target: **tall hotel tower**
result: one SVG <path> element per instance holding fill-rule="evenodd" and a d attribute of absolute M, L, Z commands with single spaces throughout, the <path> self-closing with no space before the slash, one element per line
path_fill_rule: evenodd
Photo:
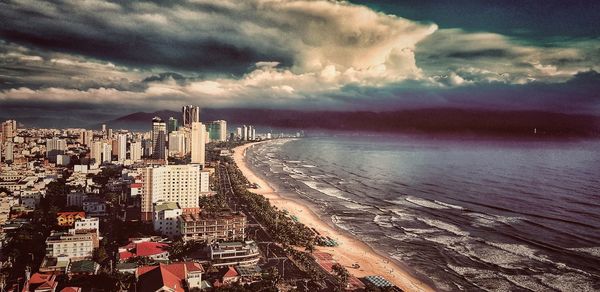
<path fill-rule="evenodd" d="M 200 107 L 191 105 L 187 105 L 182 108 L 183 127 L 184 126 L 190 128 L 192 127 L 192 123 L 196 122 L 200 122 Z"/>
<path fill-rule="evenodd" d="M 155 159 L 166 159 L 166 132 L 167 134 L 166 123 L 159 117 L 154 117 L 152 121 L 152 157 Z"/>
<path fill-rule="evenodd" d="M 206 131 L 205 127 L 202 123 L 198 122 L 192 122 L 191 139 L 191 164 L 199 164 L 204 165 L 205 161 L 205 143 Z"/>

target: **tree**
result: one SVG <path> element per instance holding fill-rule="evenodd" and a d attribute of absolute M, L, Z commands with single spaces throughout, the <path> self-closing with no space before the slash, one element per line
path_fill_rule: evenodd
<path fill-rule="evenodd" d="M 275 268 L 273 267 L 268 268 L 262 277 L 264 281 L 270 284 L 272 288 L 276 287 L 277 283 L 281 280 L 281 276 L 279 275 L 279 271 Z"/>
<path fill-rule="evenodd" d="M 346 268 L 341 265 L 337 263 L 332 266 L 332 270 L 333 272 L 337 277 L 340 283 L 340 285 L 342 289 L 346 287 L 347 286 L 350 275 Z"/>
<path fill-rule="evenodd" d="M 93 256 L 93 260 L 99 263 L 103 263 L 108 259 L 108 255 L 104 246 L 100 246 L 100 247 L 94 250 Z"/>

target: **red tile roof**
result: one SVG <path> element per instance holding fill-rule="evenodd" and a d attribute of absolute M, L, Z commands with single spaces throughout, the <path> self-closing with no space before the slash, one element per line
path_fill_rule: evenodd
<path fill-rule="evenodd" d="M 119 259 L 122 260 L 126 260 L 130 258 L 135 257 L 135 254 L 128 251 L 122 251 L 124 252 L 119 252 Z"/>
<path fill-rule="evenodd" d="M 82 289 L 79 287 L 66 287 L 62 289 L 61 292 L 81 292 Z"/>
<path fill-rule="evenodd" d="M 235 277 L 239 276 L 239 275 L 236 270 L 232 267 L 229 267 L 227 271 L 223 274 L 222 278 L 226 278 Z"/>
<path fill-rule="evenodd" d="M 38 289 L 51 290 L 56 288 L 58 284 L 55 280 L 56 276 L 54 275 L 50 275 L 35 273 L 31 277 L 29 281 L 24 286 L 22 291 L 34 291 Z"/>
<path fill-rule="evenodd" d="M 168 287 L 176 291 L 184 292 L 183 285 L 183 280 L 186 278 L 182 278 L 175 275 L 161 264 L 161 265 L 152 267 L 141 274 L 139 274 L 138 279 L 139 286 L 140 291 L 156 291 L 164 287 Z"/>
<path fill-rule="evenodd" d="M 169 245 L 165 243 L 149 242 L 142 242 L 138 243 L 130 243 L 127 245 L 120 248 L 126 250 L 119 253 L 119 260 L 125 260 L 134 257 L 138 256 L 143 257 L 147 257 L 161 254 L 166 252 Z"/>
<path fill-rule="evenodd" d="M 138 256 L 151 256 L 161 254 L 166 252 L 166 248 L 170 245 L 164 243 L 148 242 L 142 242 L 136 244 L 135 253 Z"/>
<path fill-rule="evenodd" d="M 181 287 L 185 279 L 188 272 L 203 272 L 204 270 L 201 264 L 190 262 L 178 262 L 180 263 L 165 264 L 161 264 L 157 266 L 146 266 L 138 267 L 137 272 L 141 291 L 155 291 L 162 287 L 167 286 L 178 291 L 184 291 Z"/>

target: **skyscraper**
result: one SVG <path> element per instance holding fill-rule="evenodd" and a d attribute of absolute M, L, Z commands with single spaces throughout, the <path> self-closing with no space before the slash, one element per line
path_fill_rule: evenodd
<path fill-rule="evenodd" d="M 172 117 L 170 117 L 167 124 L 167 128 L 168 132 L 166 133 L 170 133 L 177 130 L 178 126 L 178 120 Z"/>
<path fill-rule="evenodd" d="M 210 141 L 216 141 L 223 142 L 227 140 L 227 128 L 226 121 L 222 120 L 216 120 L 218 121 L 214 121 L 207 123 L 206 127 L 209 134 Z"/>
<path fill-rule="evenodd" d="M 55 162 L 56 162 L 56 158 L 58 154 L 63 154 L 66 149 L 66 141 L 57 137 L 52 137 L 54 138 L 48 139 L 46 141 L 46 156 L 50 161 Z"/>
<path fill-rule="evenodd" d="M 102 152 L 102 158 L 101 162 L 111 162 L 112 160 L 112 143 L 103 143 Z"/>
<path fill-rule="evenodd" d="M 244 141 L 248 140 L 248 127 L 245 125 L 242 126 L 242 131 L 241 140 L 245 140 Z"/>
<path fill-rule="evenodd" d="M 87 147 L 91 147 L 91 143 L 93 139 L 93 136 L 94 134 L 92 130 L 84 130 L 80 132 L 80 143 L 86 145 Z"/>
<path fill-rule="evenodd" d="M 204 165 L 205 161 L 205 141 L 204 141 L 206 134 L 205 126 L 199 122 L 192 122 L 191 141 L 191 164 L 200 164 Z"/>
<path fill-rule="evenodd" d="M 137 161 L 141 160 L 142 154 L 142 142 L 140 141 L 135 141 L 130 144 L 130 159 L 133 161 Z"/>
<path fill-rule="evenodd" d="M 102 154 L 103 142 L 101 141 L 94 141 L 91 143 L 90 152 L 90 158 L 94 160 L 95 164 L 100 164 L 103 162 L 102 159 Z"/>
<path fill-rule="evenodd" d="M 10 141 L 6 143 L 5 156 L 5 161 L 13 161 L 14 159 L 14 155 L 13 142 L 10 142 Z"/>
<path fill-rule="evenodd" d="M 117 153 L 118 161 L 122 162 L 126 160 L 127 146 L 127 135 L 125 134 L 119 134 L 117 139 L 118 145 L 118 149 Z"/>
<path fill-rule="evenodd" d="M 1 127 L 2 133 L 2 139 L 0 142 L 13 141 L 13 138 L 16 136 L 17 132 L 17 124 L 15 120 L 8 120 L 4 122 L 3 122 Z"/>
<path fill-rule="evenodd" d="M 192 127 L 192 123 L 195 122 L 200 122 L 200 107 L 191 105 L 187 105 L 182 108 L 182 112 L 183 126 L 190 128 Z"/>
<path fill-rule="evenodd" d="M 170 156 L 178 156 L 180 157 L 185 156 L 186 152 L 187 152 L 186 147 L 186 139 L 185 134 L 181 131 L 174 131 L 169 134 L 169 140 L 168 138 L 169 144 L 168 143 L 169 147 L 168 146 Z"/>
<path fill-rule="evenodd" d="M 165 159 L 166 137 L 166 123 L 159 117 L 154 117 L 152 121 L 152 157 L 155 159 Z"/>

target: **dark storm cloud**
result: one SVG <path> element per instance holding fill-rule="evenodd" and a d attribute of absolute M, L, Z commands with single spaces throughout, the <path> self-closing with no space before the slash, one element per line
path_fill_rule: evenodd
<path fill-rule="evenodd" d="M 0 16 L 3 20 L 0 29 L 0 37 L 10 41 L 60 52 L 79 54 L 132 66 L 143 67 L 161 67 L 192 71 L 213 71 L 243 74 L 251 64 L 268 59 L 291 65 L 291 55 L 274 47 L 262 50 L 245 40 L 238 42 L 234 39 L 215 37 L 219 33 L 226 35 L 241 35 L 241 31 L 234 31 L 222 23 L 210 19 L 202 26 L 202 17 L 212 13 L 219 13 L 223 21 L 243 20 L 243 15 L 236 15 L 237 11 L 206 5 L 193 5 L 197 9 L 207 9 L 193 15 L 200 25 L 196 27 L 186 24 L 186 20 L 178 18 L 187 8 L 180 5 L 179 10 L 164 14 L 165 9 L 173 8 L 173 4 L 162 3 L 152 6 L 148 2 L 126 3 L 105 3 L 85 1 L 78 2 L 52 1 L 41 4 L 31 0 L 26 6 L 22 3 L 7 2 L 0 4 Z M 211 30 L 217 34 L 207 33 Z"/>
<path fill-rule="evenodd" d="M 52 114 L 66 110 L 83 119 L 93 109 L 111 114 L 143 110 L 176 109 L 182 104 L 192 103 L 205 107 L 238 107 L 348 110 L 432 107 L 473 107 L 546 110 L 591 113 L 598 110 L 598 72 L 600 68 L 600 40 L 592 34 L 595 28 L 584 28 L 585 33 L 571 35 L 557 28 L 554 35 L 542 33 L 543 38 L 517 37 L 527 35 L 521 32 L 503 35 L 503 29 L 483 30 L 474 25 L 457 28 L 438 28 L 435 18 L 417 18 L 428 22 L 419 22 L 403 18 L 403 10 L 394 11 L 398 16 L 375 12 L 367 7 L 332 1 L 243 1 L 223 0 L 111 2 L 97 0 L 11 1 L 0 1 L 0 114 L 28 109 L 40 116 L 46 111 Z M 475 11 L 487 5 L 458 1 L 456 9 L 469 13 L 460 16 L 485 21 Z M 516 2 L 510 1 L 504 6 L 493 0 L 489 7 L 498 7 L 504 18 Z M 580 20 L 567 20 L 568 26 L 581 25 Z M 522 27 L 523 31 L 537 31 L 539 26 Z M 412 14 L 403 2 L 396 5 L 405 8 L 408 16 Z M 425 9 L 423 4 L 415 3 L 415 9 Z M 542 8 L 543 13 L 548 14 L 550 10 Z"/>

